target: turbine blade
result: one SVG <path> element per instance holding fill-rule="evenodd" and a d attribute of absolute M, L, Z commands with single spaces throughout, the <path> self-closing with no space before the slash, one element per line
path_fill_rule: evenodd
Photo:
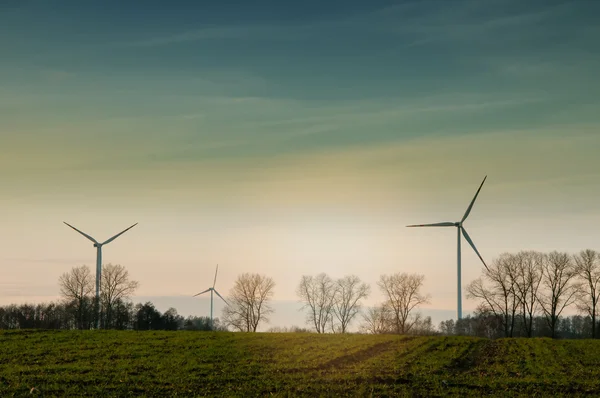
<path fill-rule="evenodd" d="M 228 305 L 229 305 L 227 301 L 215 290 L 213 291 Z"/>
<path fill-rule="evenodd" d="M 461 221 L 461 223 L 464 222 L 470 213 L 474 204 L 475 201 L 484 183 L 487 178 L 487 176 L 485 176 L 481 184 L 474 197 L 466 211 Z"/>
<path fill-rule="evenodd" d="M 207 290 L 201 292 L 197 294 L 192 296 L 192 297 L 196 297 L 197 296 L 205 293 L 210 291 L 211 289 L 210 287 L 209 289 L 205 289 Z"/>
<path fill-rule="evenodd" d="M 102 243 L 102 245 L 103 245 L 107 244 L 111 242 L 121 235 L 128 231 L 130 229 L 137 225 L 139 223 L 135 223 L 135 224 L 126 229 L 114 236 Z"/>
<path fill-rule="evenodd" d="M 81 231 L 69 224 L 65 222 L 62 222 L 71 228 L 78 232 L 85 237 L 95 243 L 98 244 L 98 242 L 92 237 Z"/>
<path fill-rule="evenodd" d="M 427 224 L 413 225 L 409 225 L 406 227 L 443 227 L 456 226 L 456 223 L 452 222 L 443 222 L 441 223 Z"/>
<path fill-rule="evenodd" d="M 480 254 L 474 244 L 464 227 L 461 228 L 464 237 L 473 249 L 480 259 L 485 267 L 485 268 L 489 270 L 485 262 Z"/>
<path fill-rule="evenodd" d="M 213 285 L 213 290 L 216 283 L 218 269 L 218 265 L 217 263 L 215 274 Z"/>

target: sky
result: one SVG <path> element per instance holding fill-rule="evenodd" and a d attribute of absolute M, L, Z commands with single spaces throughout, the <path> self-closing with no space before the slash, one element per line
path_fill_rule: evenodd
<path fill-rule="evenodd" d="M 424 290 L 432 299 L 422 310 L 437 322 L 456 316 L 456 231 L 449 228 L 408 229 L 405 225 L 460 220 L 483 178 L 488 176 L 465 227 L 487 263 L 505 251 L 600 249 L 600 125 L 599 2 L 593 0 L 317 1 L 232 1 L 56 2 L 7 0 L 0 5 L 0 304 L 57 300 L 59 276 L 75 266 L 96 263 L 93 244 L 61 223 L 65 221 L 102 241 L 136 222 L 140 224 L 104 248 L 104 262 L 125 265 L 140 286 L 133 301 L 153 300 L 162 311 L 173 305 L 184 315 L 208 315 L 208 300 L 189 297 L 210 286 L 217 262 L 220 269 L 216 289 L 226 296 L 239 273 L 257 272 L 274 278 L 276 311 L 271 326 L 303 325 L 295 290 L 302 276 L 325 272 L 334 278 L 355 273 L 373 289 L 365 305 L 376 305 L 384 299 L 376 284 L 380 275 L 401 272 L 425 274 Z M 483 265 L 463 240 L 463 286 L 480 275 Z M 464 312 L 472 311 L 477 303 L 463 297 Z"/>

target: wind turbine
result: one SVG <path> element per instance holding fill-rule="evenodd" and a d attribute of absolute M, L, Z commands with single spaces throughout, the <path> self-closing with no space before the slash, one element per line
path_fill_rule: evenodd
<path fill-rule="evenodd" d="M 217 263 L 215 274 L 213 285 L 213 286 L 193 296 L 194 297 L 195 297 L 210 291 L 211 296 L 210 297 L 211 301 L 210 312 L 210 323 L 211 329 L 212 331 L 213 325 L 213 292 L 215 293 L 228 305 L 227 301 L 218 293 L 214 287 L 215 287 L 218 269 L 218 265 Z"/>
<path fill-rule="evenodd" d="M 97 315 L 99 315 L 100 309 L 100 299 L 102 258 L 102 246 L 107 244 L 111 242 L 124 233 L 138 224 L 136 223 L 128 228 L 119 233 L 105 241 L 101 243 L 89 235 L 81 231 L 68 223 L 65 222 L 63 223 L 78 232 L 85 237 L 91 241 L 95 244 L 93 246 L 97 248 L 96 273 L 96 295 L 97 311 Z M 98 329 L 99 321 L 99 316 L 97 316 L 95 322 L 95 328 Z"/>
<path fill-rule="evenodd" d="M 444 222 L 431 224 L 409 225 L 406 227 L 457 227 L 457 294 L 458 320 L 462 319 L 462 301 L 461 278 L 461 233 L 473 249 L 482 262 L 486 269 L 488 268 L 486 264 L 464 227 L 463 223 L 469 215 L 476 199 L 487 177 L 486 175 L 461 220 L 457 222 Z"/>

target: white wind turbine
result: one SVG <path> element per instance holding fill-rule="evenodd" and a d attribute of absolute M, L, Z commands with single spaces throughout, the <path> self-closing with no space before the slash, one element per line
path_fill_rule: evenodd
<path fill-rule="evenodd" d="M 211 296 L 210 297 L 211 301 L 210 310 L 210 321 L 211 331 L 213 327 L 213 292 L 215 293 L 228 305 L 227 301 L 218 293 L 214 287 L 215 287 L 217 276 L 218 269 L 218 265 L 217 263 L 215 274 L 213 285 L 213 286 L 193 296 L 194 297 L 198 296 L 210 291 Z"/>
<path fill-rule="evenodd" d="M 487 270 L 487 266 L 464 227 L 463 223 L 469 215 L 476 199 L 487 177 L 486 175 L 479 188 L 461 220 L 457 222 L 446 222 L 430 224 L 413 225 L 409 225 L 406 227 L 457 227 L 457 304 L 458 320 L 462 319 L 462 305 L 461 270 L 461 233 L 473 249 L 484 265 Z"/>
<path fill-rule="evenodd" d="M 89 235 L 83 232 L 69 224 L 65 222 L 63 223 L 78 232 L 85 237 L 91 241 L 94 242 L 93 246 L 97 248 L 96 271 L 96 292 L 97 314 L 95 325 L 96 329 L 98 329 L 99 323 L 100 299 L 101 282 L 102 264 L 102 246 L 107 244 L 111 242 L 124 233 L 138 224 L 136 223 L 128 228 L 119 233 L 105 241 L 101 243 Z"/>

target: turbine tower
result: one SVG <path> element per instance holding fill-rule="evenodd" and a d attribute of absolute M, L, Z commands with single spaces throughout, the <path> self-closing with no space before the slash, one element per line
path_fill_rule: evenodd
<path fill-rule="evenodd" d="M 457 222 L 446 222 L 430 224 L 413 225 L 409 225 L 406 227 L 457 227 L 457 304 L 458 320 L 462 319 L 462 298 L 461 275 L 461 233 L 473 249 L 486 268 L 488 268 L 486 264 L 464 227 L 463 224 L 469 215 L 477 197 L 487 177 L 486 175 L 461 220 Z"/>
<path fill-rule="evenodd" d="M 194 297 L 195 297 L 210 291 L 210 298 L 211 302 L 210 309 L 210 323 L 211 331 L 213 328 L 213 292 L 215 293 L 228 305 L 227 301 L 220 295 L 218 291 L 214 288 L 216 283 L 218 269 L 218 265 L 217 263 L 215 274 L 213 285 L 213 286 L 193 296 Z"/>
<path fill-rule="evenodd" d="M 119 233 L 105 241 L 101 243 L 89 235 L 81 231 L 68 223 L 65 222 L 63 223 L 76 231 L 91 241 L 95 244 L 93 246 L 97 249 L 96 272 L 96 313 L 95 328 L 99 329 L 100 301 L 101 279 L 102 257 L 102 246 L 103 246 L 111 242 L 138 224 L 136 223 L 128 228 Z"/>

